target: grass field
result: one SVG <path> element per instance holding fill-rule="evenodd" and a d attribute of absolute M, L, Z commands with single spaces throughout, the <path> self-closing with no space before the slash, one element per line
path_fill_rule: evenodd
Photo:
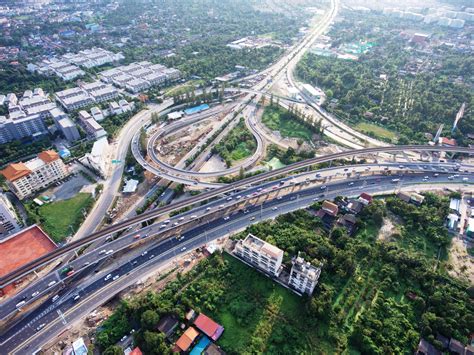
<path fill-rule="evenodd" d="M 243 118 L 241 118 L 238 124 L 229 132 L 225 138 L 215 145 L 213 152 L 219 154 L 226 163 L 227 167 L 232 166 L 234 162 L 238 161 L 251 156 L 257 147 L 256 140 L 246 126 Z"/>
<path fill-rule="evenodd" d="M 237 147 L 231 152 L 230 156 L 233 161 L 237 161 L 245 158 L 251 155 L 252 153 L 253 152 L 248 149 L 246 142 L 242 142 L 237 145 Z"/>
<path fill-rule="evenodd" d="M 304 125 L 295 119 L 291 119 L 284 117 L 284 113 L 281 109 L 273 107 L 267 107 L 263 115 L 262 120 L 263 124 L 273 131 L 279 131 L 282 137 L 286 137 L 293 138 L 302 139 L 306 141 L 311 141 L 313 133 Z"/>
<path fill-rule="evenodd" d="M 266 165 L 270 166 L 273 169 L 271 170 L 275 170 L 287 166 L 281 162 L 277 157 L 273 157 L 270 161 L 266 162 Z"/>
<path fill-rule="evenodd" d="M 73 198 L 50 203 L 40 207 L 32 204 L 26 206 L 31 217 L 36 220 L 55 242 L 60 242 L 72 232 L 72 230 L 76 231 L 80 225 L 83 219 L 83 210 L 88 211 L 93 203 L 92 195 L 88 193 L 79 193 Z"/>
<path fill-rule="evenodd" d="M 396 134 L 396 133 L 374 124 L 363 122 L 356 124 L 355 129 L 364 133 L 371 133 L 377 137 L 380 138 L 388 139 L 394 143 L 396 143 L 398 138 Z"/>
<path fill-rule="evenodd" d="M 227 254 L 223 254 L 223 258 L 229 263 L 229 268 L 233 281 L 225 291 L 226 294 L 233 294 L 233 300 L 219 308 L 215 318 L 224 326 L 225 331 L 218 343 L 225 349 L 230 350 L 231 353 L 242 353 L 257 336 L 267 344 L 273 343 L 275 336 L 279 334 L 282 326 L 289 325 L 300 328 L 301 326 L 297 321 L 303 317 L 304 307 L 300 297 L 279 285 L 263 275 Z M 236 305 L 247 300 L 252 310 L 244 319 L 239 319 L 233 309 Z"/>

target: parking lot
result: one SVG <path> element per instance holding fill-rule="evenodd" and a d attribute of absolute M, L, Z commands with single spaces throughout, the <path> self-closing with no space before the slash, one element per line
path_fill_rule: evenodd
<path fill-rule="evenodd" d="M 53 200 L 57 201 L 62 200 L 69 199 L 73 197 L 80 192 L 83 187 L 91 184 L 83 175 L 79 174 L 75 174 L 68 177 L 68 178 L 59 183 L 57 183 L 44 192 L 41 196 L 46 196 Z"/>

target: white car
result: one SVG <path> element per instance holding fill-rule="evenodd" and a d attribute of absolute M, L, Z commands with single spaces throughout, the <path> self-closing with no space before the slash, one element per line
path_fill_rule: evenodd
<path fill-rule="evenodd" d="M 230 218 L 231 217 L 227 216 L 223 218 L 225 222 L 226 221 L 230 219 Z"/>
<path fill-rule="evenodd" d="M 109 274 L 105 276 L 107 277 L 104 278 L 104 281 L 108 281 L 112 276 L 113 275 Z"/>
<path fill-rule="evenodd" d="M 36 331 L 39 331 L 47 324 L 43 323 L 39 325 L 36 329 Z"/>
<path fill-rule="evenodd" d="M 278 210 L 278 206 L 277 208 L 276 206 L 271 209 L 274 211 Z"/>
<path fill-rule="evenodd" d="M 50 287 L 56 284 L 56 281 L 50 281 L 52 282 L 48 283 L 48 287 Z"/>
<path fill-rule="evenodd" d="M 33 298 L 39 295 L 39 291 L 35 291 L 31 296 Z"/>
<path fill-rule="evenodd" d="M 177 220 L 180 221 L 182 221 L 186 218 L 182 217 L 181 217 Z"/>
<path fill-rule="evenodd" d="M 149 252 L 145 251 L 140 255 L 143 256 L 147 255 L 147 253 Z"/>
<path fill-rule="evenodd" d="M 106 253 L 106 250 L 104 249 L 100 251 L 99 254 L 100 255 L 102 255 Z"/>
<path fill-rule="evenodd" d="M 181 249 L 182 252 L 186 250 L 186 247 L 184 247 L 182 248 Z"/>
<path fill-rule="evenodd" d="M 113 252 L 112 248 L 110 251 L 109 249 L 106 253 L 106 255 L 109 255 L 113 253 Z"/>
<path fill-rule="evenodd" d="M 117 280 L 120 276 L 121 275 L 116 275 L 113 277 L 113 281 Z"/>

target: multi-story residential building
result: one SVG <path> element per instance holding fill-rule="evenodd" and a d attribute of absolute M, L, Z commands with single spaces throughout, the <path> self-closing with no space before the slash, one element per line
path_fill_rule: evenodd
<path fill-rule="evenodd" d="M 141 91 L 145 90 L 151 87 L 151 83 L 147 81 L 140 78 L 136 78 L 126 83 L 126 89 L 133 93 L 137 93 Z"/>
<path fill-rule="evenodd" d="M 64 136 L 69 142 L 72 142 L 80 139 L 80 135 L 78 130 L 76 126 L 72 120 L 68 117 L 62 119 L 57 122 L 57 125 Z"/>
<path fill-rule="evenodd" d="M 106 136 L 107 134 L 106 132 L 100 124 L 96 121 L 94 119 L 88 112 L 84 111 L 80 111 L 79 115 L 79 119 L 83 127 L 87 134 L 96 139 Z"/>
<path fill-rule="evenodd" d="M 33 90 L 26 90 L 19 101 L 15 94 L 1 95 L 5 98 L 3 100 L 4 105 L 8 105 L 9 116 L 0 116 L 0 144 L 15 140 L 21 139 L 27 137 L 35 137 L 49 133 L 44 123 L 44 118 L 51 116 L 50 111 L 56 108 L 56 104 L 51 101 L 41 88 L 37 88 Z"/>
<path fill-rule="evenodd" d="M 105 85 L 104 87 L 94 90 L 88 90 L 89 95 L 93 98 L 96 103 L 98 103 L 111 100 L 116 98 L 119 96 L 119 92 L 111 85 Z"/>
<path fill-rule="evenodd" d="M 68 174 L 67 168 L 56 152 L 49 150 L 39 153 L 37 157 L 24 163 L 12 163 L 0 172 L 6 179 L 8 185 L 15 193 L 19 199 L 23 199 L 35 192 L 44 189 L 53 183 L 64 179 Z"/>
<path fill-rule="evenodd" d="M 100 75 L 101 80 L 107 83 L 112 83 L 114 78 L 119 76 L 123 74 L 123 73 L 120 69 L 116 68 L 114 68 L 104 71 L 101 72 Z"/>
<path fill-rule="evenodd" d="M 58 108 L 53 109 L 49 112 L 54 121 L 56 126 L 63 134 L 66 139 L 71 142 L 80 139 L 80 135 L 78 130 L 76 126 L 72 120 L 61 110 Z"/>
<path fill-rule="evenodd" d="M 132 105 L 130 105 L 130 103 L 124 99 L 123 99 L 118 102 L 120 103 L 118 103 L 122 111 L 123 112 L 127 112 L 132 110 Z"/>
<path fill-rule="evenodd" d="M 123 113 L 122 109 L 118 103 L 114 101 L 113 101 L 109 103 L 109 110 L 111 114 L 119 114 Z"/>
<path fill-rule="evenodd" d="M 69 111 L 76 110 L 83 107 L 90 105 L 94 103 L 94 99 L 88 95 L 88 93 L 80 88 L 76 87 L 76 88 L 67 89 L 56 93 L 55 96 L 59 103 L 63 106 L 65 110 Z"/>
<path fill-rule="evenodd" d="M 0 193 L 0 239 L 12 233 L 17 232 L 20 228 L 17 215 L 13 206 L 7 197 L 4 193 Z"/>
<path fill-rule="evenodd" d="M 22 97 L 18 102 L 18 107 L 28 115 L 40 114 L 43 118 L 49 116 L 49 111 L 56 107 L 56 106 L 40 88 L 36 88 L 33 93 L 31 90 L 27 90 Z"/>
<path fill-rule="evenodd" d="M 292 266 L 289 281 L 289 285 L 296 290 L 302 293 L 312 294 L 320 276 L 321 271 L 321 267 L 316 267 L 305 261 L 298 252 L 298 256 L 292 259 Z"/>
<path fill-rule="evenodd" d="M 124 59 L 123 54 L 119 53 L 115 53 L 105 50 L 101 48 L 92 48 L 90 49 L 83 50 L 75 54 L 71 53 L 66 54 L 61 57 L 61 59 L 70 63 L 87 68 L 91 68 L 99 66 L 110 63 L 113 63 Z"/>
<path fill-rule="evenodd" d="M 182 73 L 178 70 L 173 68 L 168 68 L 159 64 L 153 64 L 147 61 L 142 61 L 104 71 L 100 73 L 101 80 L 107 83 L 112 83 L 121 88 L 125 88 L 132 93 L 136 93 L 149 88 L 155 85 L 160 85 L 168 81 L 173 81 L 179 79 Z"/>
<path fill-rule="evenodd" d="M 98 107 L 92 107 L 90 111 L 92 116 L 95 120 L 99 122 L 103 120 L 104 118 L 104 114 L 100 108 Z"/>
<path fill-rule="evenodd" d="M 69 81 L 81 76 L 85 75 L 85 72 L 75 65 L 73 65 L 69 62 L 55 58 L 51 60 L 43 60 L 42 62 L 35 64 L 28 64 L 27 69 L 32 72 L 37 72 L 42 75 L 56 75 L 65 81 Z"/>
<path fill-rule="evenodd" d="M 32 115 L 26 115 L 23 111 L 18 111 L 10 114 L 8 118 L 4 116 L 0 116 L 0 144 L 6 143 L 15 140 L 21 139 L 25 137 L 35 137 L 49 133 L 48 132 L 42 117 L 38 114 Z"/>
<path fill-rule="evenodd" d="M 251 234 L 249 234 L 244 240 L 240 240 L 235 244 L 234 253 L 248 263 L 258 268 L 271 275 L 276 277 L 280 274 L 284 251 L 258 238 Z"/>

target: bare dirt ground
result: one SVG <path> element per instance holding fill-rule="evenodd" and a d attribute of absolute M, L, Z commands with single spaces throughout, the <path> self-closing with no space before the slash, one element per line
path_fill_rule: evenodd
<path fill-rule="evenodd" d="M 204 164 L 199 171 L 202 172 L 214 172 L 221 171 L 227 169 L 225 162 L 224 163 L 219 155 L 213 155 L 208 161 L 204 163 Z"/>
<path fill-rule="evenodd" d="M 159 154 L 160 158 L 170 164 L 175 165 L 197 144 L 210 132 L 216 123 L 214 119 L 209 119 L 197 123 L 190 126 L 186 129 L 181 130 L 175 134 L 164 138 L 157 141 L 156 149 Z"/>
<path fill-rule="evenodd" d="M 394 234 L 399 232 L 399 228 L 398 226 L 402 223 L 397 216 L 394 215 L 390 213 L 384 218 L 382 227 L 380 228 L 379 233 L 377 237 L 378 240 L 386 241 L 390 241 L 391 236 Z"/>
<path fill-rule="evenodd" d="M 456 237 L 452 239 L 451 246 L 449 252 L 449 263 L 452 267 L 452 269 L 448 271 L 450 275 L 468 281 L 472 285 L 474 285 L 474 258 L 469 255 L 467 251 L 466 246 L 463 241 Z"/>

